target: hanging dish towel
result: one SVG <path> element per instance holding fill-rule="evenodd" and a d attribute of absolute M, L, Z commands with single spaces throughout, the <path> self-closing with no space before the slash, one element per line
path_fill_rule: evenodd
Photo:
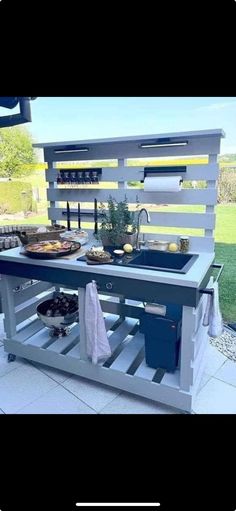
<path fill-rule="evenodd" d="M 86 285 L 85 306 L 85 327 L 87 343 L 87 354 L 92 360 L 92 364 L 97 364 L 98 360 L 107 357 L 111 355 L 111 351 L 106 331 L 105 324 L 101 307 L 98 296 L 96 283 L 93 281 Z"/>
<path fill-rule="evenodd" d="M 203 320 L 203 326 L 209 326 L 208 332 L 209 336 L 214 338 L 218 337 L 222 334 L 223 330 L 223 323 L 222 316 L 220 311 L 219 302 L 219 297 L 218 282 L 214 282 L 212 286 L 213 291 L 213 295 L 208 295 L 206 309 Z"/>

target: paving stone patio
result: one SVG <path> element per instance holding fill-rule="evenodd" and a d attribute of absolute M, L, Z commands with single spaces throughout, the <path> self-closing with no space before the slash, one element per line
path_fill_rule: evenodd
<path fill-rule="evenodd" d="M 71 376 L 64 372 L 18 358 L 14 362 L 8 363 L 7 358 L 3 345 L 3 317 L 1 313 L 0 318 L 0 414 L 174 414 L 183 413 L 170 407 L 142 398 L 75 376 Z M 213 346 L 209 345 L 207 355 L 206 365 L 193 411 L 197 414 L 236 414 L 236 363 L 228 359 Z"/>

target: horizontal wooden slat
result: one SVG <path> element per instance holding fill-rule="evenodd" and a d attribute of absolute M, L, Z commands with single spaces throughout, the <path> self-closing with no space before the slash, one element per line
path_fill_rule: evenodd
<path fill-rule="evenodd" d="M 16 287 L 22 286 L 30 281 L 30 279 L 28 278 L 23 278 L 12 276 L 8 276 L 8 281 L 10 285 L 11 289 L 15 290 Z M 1 275 L 0 276 L 0 291 L 1 293 L 1 288 L 2 284 Z M 3 292 L 4 294 L 4 291 Z"/>
<path fill-rule="evenodd" d="M 153 377 L 154 377 L 157 370 L 157 369 L 152 368 L 147 365 L 145 359 L 144 359 L 138 368 L 135 373 L 135 377 L 139 377 L 149 381 L 152 381 Z"/>
<path fill-rule="evenodd" d="M 106 167 L 102 168 L 102 174 L 99 178 L 99 182 L 114 182 L 139 181 L 143 180 L 144 174 L 144 166 L 127 166 L 123 167 L 119 166 L 120 167 Z M 212 180 L 217 179 L 219 170 L 218 164 L 211 164 L 201 165 L 195 164 L 197 165 L 186 165 L 186 172 L 182 172 L 181 169 L 177 174 L 182 176 L 184 181 L 201 180 Z M 53 182 L 57 180 L 58 172 L 61 169 L 56 169 L 52 168 L 45 171 L 45 177 L 47 182 Z M 157 170 L 157 172 L 151 175 L 164 176 L 173 176 L 173 172 L 161 172 Z M 92 184 L 93 188 L 95 189 L 100 185 L 96 184 Z M 71 168 L 67 171 L 73 171 L 73 168 Z"/>
<path fill-rule="evenodd" d="M 198 155 L 218 154 L 220 151 L 220 135 L 214 135 L 204 136 L 196 138 L 187 138 L 188 142 L 187 146 L 162 147 L 156 148 L 140 148 L 140 143 L 145 142 L 144 136 L 139 139 L 119 142 L 118 141 L 110 142 L 104 140 L 104 143 L 100 142 L 94 143 L 88 141 L 85 145 L 89 148 L 88 152 L 81 152 L 57 153 L 55 152 L 53 147 L 45 147 L 44 152 L 46 162 L 61 161 L 69 161 L 109 159 L 158 157 L 173 156 Z M 146 141 L 155 140 L 157 136 L 153 135 L 150 138 L 146 137 Z"/>
<path fill-rule="evenodd" d="M 53 298 L 53 293 L 49 293 L 46 297 L 37 298 L 37 297 L 32 298 L 26 302 L 23 303 L 16 307 L 15 312 L 16 320 L 16 324 L 18 324 L 29 318 L 36 313 L 36 309 L 39 304 L 44 301 L 44 300 Z"/>
<path fill-rule="evenodd" d="M 24 344 L 27 345 L 33 346 L 39 348 L 44 348 L 48 346 L 49 344 L 53 342 L 54 338 L 49 336 L 49 331 L 46 327 L 44 328 L 43 328 L 38 332 L 33 335 L 26 340 Z"/>
<path fill-rule="evenodd" d="M 144 335 L 139 332 L 137 332 L 134 336 L 124 348 L 121 352 L 116 358 L 114 362 L 111 364 L 110 368 L 114 370 L 120 371 L 126 373 L 138 355 L 144 344 Z"/>
<path fill-rule="evenodd" d="M 135 319 L 130 318 L 126 318 L 121 324 L 109 338 L 109 342 L 112 354 L 114 352 L 118 345 L 122 343 L 124 340 L 129 334 L 137 323 L 137 320 Z"/>
<path fill-rule="evenodd" d="M 210 229 L 214 229 L 215 225 L 215 213 L 195 213 L 161 212 L 150 212 L 151 223 L 150 225 L 164 226 L 171 227 L 181 227 Z M 48 215 L 49 219 L 56 220 L 60 220 L 66 222 L 66 215 L 62 213 L 65 212 L 65 208 L 52 208 L 52 207 L 48 209 Z M 82 222 L 93 222 L 93 214 L 92 210 L 86 211 L 85 209 L 81 211 L 81 216 Z M 77 212 L 75 209 L 71 209 L 71 220 L 77 221 Z M 98 218 L 101 222 L 102 217 Z"/>
<path fill-rule="evenodd" d="M 127 197 L 129 203 L 136 203 L 137 197 L 141 203 L 156 204 L 201 204 L 214 205 L 217 201 L 217 189 L 183 189 L 178 192 L 169 193 L 153 192 L 145 192 L 141 190 L 130 190 L 118 189 L 116 190 L 112 190 L 112 195 L 116 200 L 121 201 Z M 58 189 L 49 188 L 47 191 L 47 196 L 49 201 L 56 201 L 93 202 L 95 196 L 94 194 L 94 190 L 65 189 L 65 188 Z M 110 192 L 107 188 L 100 190 L 96 190 L 96 196 L 99 201 L 107 201 Z"/>
<path fill-rule="evenodd" d="M 180 388 L 180 371 L 177 369 L 174 373 L 166 372 L 163 377 L 161 381 L 161 384 L 167 386 L 178 389 Z"/>
<path fill-rule="evenodd" d="M 109 331 L 118 319 L 118 316 L 114 315 L 111 314 L 104 318 L 105 322 L 105 326 L 107 331 Z M 66 355 L 67 357 L 80 358 L 80 347 L 78 342 Z"/>
<path fill-rule="evenodd" d="M 56 353 L 61 353 L 68 348 L 73 345 L 76 341 L 79 342 L 79 325 L 75 325 L 77 326 L 72 327 L 71 332 L 66 336 L 62 338 L 54 338 L 56 339 L 48 348 L 49 351 L 52 351 Z"/>
<path fill-rule="evenodd" d="M 42 321 L 38 319 L 33 320 L 31 323 L 20 330 L 19 330 L 13 338 L 13 340 L 17 341 L 17 342 L 21 343 L 25 341 L 30 337 L 34 335 L 34 334 L 42 329 Z"/>
<path fill-rule="evenodd" d="M 100 303 L 103 311 L 119 315 L 135 318 L 140 318 L 143 314 L 143 307 L 140 307 L 129 305 L 124 304 L 116 303 L 110 300 L 101 300 Z"/>
<path fill-rule="evenodd" d="M 22 290 L 15 293 L 14 294 L 14 302 L 15 306 L 17 306 L 30 299 L 31 298 L 36 296 L 43 292 L 48 290 L 48 289 L 52 288 L 52 283 L 46 282 L 39 282 L 34 284 L 33 284 Z"/>

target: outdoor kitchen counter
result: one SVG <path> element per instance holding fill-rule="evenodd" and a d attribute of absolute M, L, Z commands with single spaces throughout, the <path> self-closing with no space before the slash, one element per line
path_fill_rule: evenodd
<path fill-rule="evenodd" d="M 82 261 L 61 259 L 43 260 L 30 258 L 20 254 L 21 248 L 17 247 L 0 254 L 0 273 L 2 274 L 34 279 L 77 287 L 84 287 L 90 281 L 94 279 L 98 284 L 98 289 L 105 292 L 109 289 L 112 293 L 123 294 L 128 294 L 129 298 L 148 300 L 152 299 L 158 294 L 164 293 L 162 299 L 168 299 L 167 293 L 177 303 L 181 303 L 185 305 L 196 306 L 202 295 L 197 291 L 206 286 L 209 281 L 211 269 L 211 265 L 214 259 L 214 253 L 199 253 L 198 257 L 186 274 L 182 274 L 153 270 L 142 269 L 130 267 L 122 267 L 110 265 L 88 265 Z M 181 294 L 181 298 L 177 295 Z"/>

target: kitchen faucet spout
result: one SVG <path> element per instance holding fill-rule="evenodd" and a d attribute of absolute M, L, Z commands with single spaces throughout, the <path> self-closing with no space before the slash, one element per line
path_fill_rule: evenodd
<path fill-rule="evenodd" d="M 137 231 L 136 246 L 136 250 L 140 250 L 139 246 L 139 242 L 140 226 L 141 217 L 143 212 L 145 212 L 147 220 L 147 223 L 150 223 L 151 221 L 149 213 L 146 208 L 142 208 L 139 212 L 138 214 Z"/>

